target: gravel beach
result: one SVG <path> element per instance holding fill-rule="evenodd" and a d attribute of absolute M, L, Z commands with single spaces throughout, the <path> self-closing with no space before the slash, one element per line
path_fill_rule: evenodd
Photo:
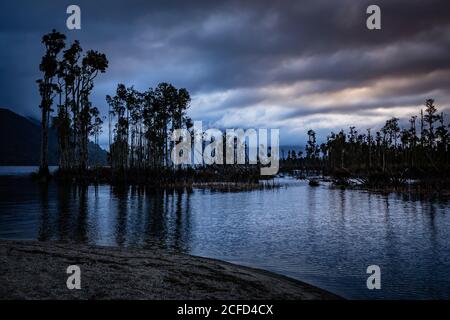
<path fill-rule="evenodd" d="M 240 266 L 216 260 L 192 256 L 174 252 L 159 248 L 135 249 L 92 246 L 51 242 L 23 241 L 8 241 L 0 240 L 0 299 L 154 299 L 158 300 L 167 299 L 288 299 L 292 300 L 339 299 L 339 297 L 320 289 L 293 279 L 265 271 Z M 65 272 L 69 265 L 78 265 L 81 270 L 81 290 L 69 290 L 65 284 L 70 275 Z"/>

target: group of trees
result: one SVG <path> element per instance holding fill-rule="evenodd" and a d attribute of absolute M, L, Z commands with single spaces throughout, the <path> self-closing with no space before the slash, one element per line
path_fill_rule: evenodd
<path fill-rule="evenodd" d="M 48 143 L 49 127 L 53 124 L 57 131 L 60 156 L 60 169 L 77 169 L 85 170 L 88 165 L 88 151 L 89 137 L 93 136 L 97 138 L 100 133 L 103 120 L 102 120 L 98 109 L 91 104 L 90 96 L 94 86 L 94 80 L 99 73 L 104 73 L 108 66 L 108 61 L 105 55 L 96 51 L 90 50 L 84 54 L 79 42 L 75 41 L 66 49 L 66 36 L 54 30 L 50 33 L 43 36 L 42 41 L 45 47 L 45 52 L 40 64 L 40 70 L 43 74 L 42 79 L 37 80 L 41 99 L 40 107 L 42 119 L 42 140 L 40 174 L 48 176 Z M 56 99 L 56 116 L 52 116 L 55 111 L 53 107 Z"/>
<path fill-rule="evenodd" d="M 417 174 L 434 172 L 438 173 L 447 172 L 450 162 L 450 125 L 446 123 L 444 113 L 438 111 L 432 99 L 428 99 L 425 104 L 425 109 L 420 111 L 420 116 L 411 116 L 405 128 L 401 128 L 398 118 L 390 118 L 380 130 L 373 133 L 371 129 L 367 129 L 362 134 L 354 127 L 350 127 L 347 134 L 342 130 L 338 133 L 331 133 L 325 142 L 320 145 L 316 143 L 316 133 L 312 130 L 308 131 L 308 139 L 304 157 L 290 153 L 285 162 L 296 163 L 298 167 L 317 169 L 331 173 L 343 169 L 353 173 L 364 174 L 376 171 L 390 174 L 405 173 L 411 176 Z"/>
<path fill-rule="evenodd" d="M 330 173 L 344 169 L 353 173 L 387 172 L 391 174 L 401 172 L 447 172 L 450 160 L 450 125 L 446 123 L 444 113 L 438 111 L 432 99 L 428 99 L 419 116 L 412 116 L 405 128 L 401 128 L 398 117 L 389 119 L 381 129 L 374 134 L 370 128 L 361 133 L 354 127 L 350 127 L 349 132 L 330 133 L 325 143 L 318 144 L 314 130 L 308 130 L 308 140 L 304 152 L 289 151 L 282 164 L 286 167 L 310 170 L 319 170 Z M 93 136 L 97 143 L 103 122 L 99 110 L 91 103 L 90 98 L 96 77 L 108 69 L 108 61 L 105 55 L 91 49 L 84 54 L 79 42 L 75 41 L 66 49 L 66 35 L 54 30 L 41 38 L 46 50 L 39 67 L 43 77 L 37 81 L 41 98 L 40 106 L 42 119 L 42 140 L 40 173 L 48 176 L 48 146 L 49 128 L 52 122 L 57 131 L 60 156 L 60 169 L 65 170 L 78 169 L 84 172 L 88 166 L 88 152 L 89 138 Z M 185 88 L 178 89 L 168 83 L 161 83 L 155 88 L 142 92 L 119 83 L 114 96 L 107 96 L 106 100 L 109 106 L 109 139 L 110 163 L 113 170 L 140 169 L 157 169 L 171 167 L 170 153 L 174 143 L 171 139 L 170 133 L 175 129 L 192 127 L 192 120 L 186 115 L 191 100 L 189 93 Z"/>
<path fill-rule="evenodd" d="M 90 99 L 96 77 L 108 69 L 108 61 L 105 54 L 90 50 L 84 54 L 79 42 L 75 41 L 66 49 L 66 36 L 54 30 L 43 36 L 42 41 L 46 49 L 39 67 L 43 77 L 37 81 L 41 98 L 40 106 L 42 117 L 42 140 L 40 174 L 48 177 L 48 148 L 49 130 L 52 125 L 57 131 L 59 150 L 59 167 L 62 172 L 78 171 L 85 172 L 88 167 L 88 152 L 89 140 L 92 136 L 96 144 L 101 131 L 103 120 L 97 107 L 93 106 Z M 160 83 L 156 88 L 141 92 L 122 84 L 118 85 L 115 95 L 106 97 L 109 108 L 109 136 L 110 164 L 113 169 L 152 169 L 170 166 L 170 151 L 174 143 L 171 139 L 170 133 L 176 128 L 192 128 L 192 121 L 186 114 L 191 99 L 188 91 L 184 88 L 178 89 L 167 83 Z"/>
<path fill-rule="evenodd" d="M 41 98 L 40 106 L 42 117 L 42 140 L 40 174 L 48 176 L 48 145 L 49 129 L 52 124 L 57 131 L 59 150 L 59 166 L 62 171 L 77 169 L 84 171 L 88 168 L 88 152 L 89 138 L 93 137 L 96 144 L 102 127 L 103 120 L 97 107 L 93 106 L 90 99 L 96 77 L 108 69 L 108 61 L 105 54 L 90 50 L 84 54 L 79 42 L 75 41 L 66 49 L 66 35 L 54 30 L 50 33 L 43 36 L 42 41 L 46 50 L 40 64 L 40 70 L 44 76 L 37 81 Z M 109 106 L 109 137 L 110 163 L 113 169 L 146 168 L 170 167 L 170 152 L 174 142 L 170 140 L 170 132 L 176 128 L 192 128 L 192 121 L 186 114 L 191 99 L 188 91 L 184 88 L 178 89 L 167 83 L 160 83 L 156 88 L 141 92 L 120 83 L 117 87 L 116 94 L 112 97 L 108 95 L 106 99 Z"/>
<path fill-rule="evenodd" d="M 141 92 L 120 83 L 117 87 L 116 94 L 112 97 L 107 95 L 106 99 L 109 106 L 109 124 L 110 162 L 113 169 L 152 169 L 170 166 L 170 151 L 173 146 L 169 133 L 176 129 L 192 127 L 192 121 L 186 114 L 191 99 L 188 91 L 184 88 L 178 89 L 167 83 L 160 83 L 156 88 Z"/>

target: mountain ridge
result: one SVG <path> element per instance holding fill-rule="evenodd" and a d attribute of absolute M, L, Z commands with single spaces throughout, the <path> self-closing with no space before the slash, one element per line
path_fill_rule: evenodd
<path fill-rule="evenodd" d="M 9 109 L 5 108 L 0 108 L 0 165 L 5 166 L 35 166 L 40 164 L 41 128 L 39 121 L 34 119 L 20 115 Z M 58 151 L 57 134 L 55 129 L 49 129 L 49 165 L 58 165 Z M 89 142 L 89 154 L 91 159 L 95 159 L 95 163 L 102 165 L 107 165 L 107 152 L 95 143 Z"/>

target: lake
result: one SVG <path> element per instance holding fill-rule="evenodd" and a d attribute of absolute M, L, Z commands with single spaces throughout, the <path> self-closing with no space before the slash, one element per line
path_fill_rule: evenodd
<path fill-rule="evenodd" d="M 0 239 L 35 239 L 43 241 L 54 240 L 112 246 L 146 247 L 154 244 L 195 255 L 219 259 L 243 265 L 265 269 L 304 281 L 351 299 L 450 299 L 450 205 L 448 201 L 415 199 L 405 196 L 393 194 L 387 196 L 363 191 L 334 189 L 326 185 L 311 188 L 306 182 L 287 178 L 277 179 L 284 186 L 277 189 L 240 192 L 222 192 L 200 189 L 185 191 L 152 191 L 131 187 L 118 188 L 105 185 L 84 187 L 60 186 L 53 183 L 45 187 L 33 182 L 27 175 L 35 168 L 0 167 Z M 366 286 L 366 270 L 369 265 L 378 265 L 381 269 L 382 290 L 368 290 Z"/>

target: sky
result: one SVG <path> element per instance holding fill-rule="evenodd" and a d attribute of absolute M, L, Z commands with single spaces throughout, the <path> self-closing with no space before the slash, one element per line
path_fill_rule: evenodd
<path fill-rule="evenodd" d="M 193 1 L 147 0 L 109 1 L 1 0 L 0 7 L 0 107 L 8 108 L 22 115 L 39 118 L 39 97 L 35 80 L 41 77 L 38 68 L 44 49 L 40 41 L 42 36 L 54 28 L 66 34 L 69 42 L 79 39 L 84 50 L 94 49 L 105 53 L 109 61 L 109 70 L 96 79 L 92 102 L 107 116 L 106 94 L 114 94 L 118 82 L 143 90 L 165 81 L 188 89 L 192 98 L 189 114 L 193 120 L 201 120 L 207 127 L 226 128 L 280 128 L 282 145 L 305 145 L 307 130 L 314 129 L 321 141 L 331 132 L 357 125 L 361 132 L 368 128 L 378 129 L 390 117 L 401 117 L 405 122 L 422 107 L 426 98 L 434 98 L 438 107 L 448 113 L 450 102 L 450 0 L 357 0 L 269 1 L 261 0 Z M 66 9 L 71 3 L 81 7 L 81 30 L 68 30 L 66 26 Z M 366 7 L 376 3 L 381 9 L 381 30 L 368 30 L 366 26 Z M 100 144 L 107 145 L 106 129 Z"/>

